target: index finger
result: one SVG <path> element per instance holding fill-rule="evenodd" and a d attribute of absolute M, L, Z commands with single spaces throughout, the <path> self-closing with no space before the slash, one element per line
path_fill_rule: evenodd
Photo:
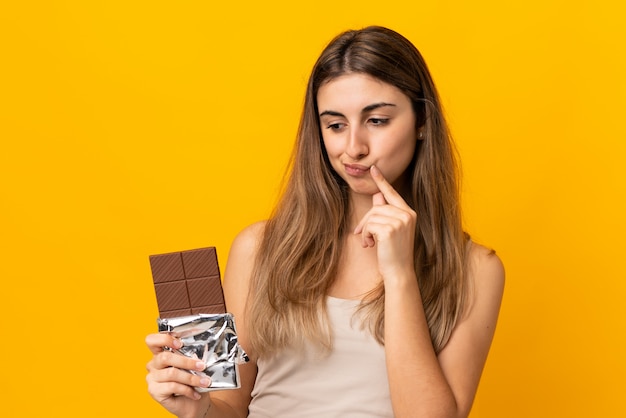
<path fill-rule="evenodd" d="M 156 354 L 163 351 L 164 347 L 170 347 L 176 349 L 180 348 L 182 345 L 181 341 L 170 334 L 164 333 L 156 333 L 154 334 L 149 334 L 145 340 L 146 344 L 152 353 Z"/>
<path fill-rule="evenodd" d="M 400 195 L 386 179 L 382 173 L 376 166 L 372 165 L 370 169 L 370 173 L 372 178 L 376 184 L 386 201 L 390 204 L 397 207 L 407 208 L 409 207 L 402 197 Z"/>

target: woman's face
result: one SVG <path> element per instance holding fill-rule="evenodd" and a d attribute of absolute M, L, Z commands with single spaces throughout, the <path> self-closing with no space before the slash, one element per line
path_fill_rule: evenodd
<path fill-rule="evenodd" d="M 332 167 L 346 182 L 354 193 L 373 195 L 379 191 L 369 173 L 369 168 L 374 164 L 381 171 L 388 181 L 398 187 L 404 173 L 413 158 L 417 141 L 416 118 L 409 98 L 398 88 L 366 74 L 352 73 L 333 79 L 319 88 L 317 99 L 323 141 Z"/>

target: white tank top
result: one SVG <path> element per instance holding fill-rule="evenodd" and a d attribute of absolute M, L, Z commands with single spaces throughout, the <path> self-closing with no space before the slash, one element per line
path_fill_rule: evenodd
<path fill-rule="evenodd" d="M 378 344 L 367 329 L 361 329 L 359 319 L 353 315 L 360 301 L 328 297 L 327 301 L 329 317 L 333 333 L 334 348 L 329 355 L 322 355 L 310 349 L 300 350 L 286 350 L 271 358 L 259 359 L 257 379 L 252 394 L 252 398 L 248 418 L 354 418 L 393 417 L 388 384 L 384 347 Z"/>

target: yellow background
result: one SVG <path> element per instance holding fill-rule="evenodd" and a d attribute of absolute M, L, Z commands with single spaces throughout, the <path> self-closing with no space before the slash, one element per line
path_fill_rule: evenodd
<path fill-rule="evenodd" d="M 329 39 L 341 30 L 372 24 L 388 25 L 409 37 L 425 55 L 438 85 L 463 158 L 465 219 L 472 236 L 496 249 L 507 267 L 507 287 L 498 330 L 471 417 L 626 417 L 625 278 L 626 151 L 625 12 L 619 1 L 420 1 L 410 2 L 368 1 L 262 2 L 166 1 L 68 1 L 5 1 L 0 7 L 0 125 L 1 342 L 0 395 L 3 417 L 168 417 L 148 396 L 144 378 L 149 354 L 142 339 L 155 330 L 157 313 L 147 255 L 215 244 L 223 268 L 233 236 L 245 225 L 267 216 L 277 194 L 298 121 L 306 79 L 315 58 Z"/>

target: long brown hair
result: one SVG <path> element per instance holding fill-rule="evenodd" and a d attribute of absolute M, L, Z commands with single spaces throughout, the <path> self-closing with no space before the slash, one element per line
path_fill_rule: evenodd
<path fill-rule="evenodd" d="M 331 41 L 317 60 L 309 80 L 295 147 L 291 158 L 288 179 L 280 201 L 266 225 L 255 263 L 248 302 L 248 327 L 252 348 L 260 357 L 283 347 L 311 340 L 328 349 L 332 344 L 324 300 L 337 273 L 349 211 L 348 189 L 345 183 L 331 168 L 322 140 L 317 104 L 317 94 L 321 85 L 337 77 L 349 73 L 364 73 L 397 87 L 410 98 L 416 116 L 417 126 L 425 135 L 425 140 L 419 141 L 412 162 L 406 170 L 411 185 L 399 193 L 418 214 L 415 238 L 415 267 L 433 345 L 437 353 L 444 347 L 464 307 L 465 293 L 465 264 L 468 238 L 463 232 L 459 202 L 458 170 L 455 148 L 444 117 L 439 97 L 427 66 L 418 50 L 403 36 L 387 28 L 373 26 L 358 30 L 346 31 Z M 383 344 L 384 316 L 384 290 L 381 285 L 362 306 L 373 335 Z"/>

